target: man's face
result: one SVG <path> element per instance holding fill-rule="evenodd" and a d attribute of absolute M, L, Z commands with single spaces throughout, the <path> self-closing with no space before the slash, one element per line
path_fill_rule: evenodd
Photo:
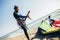
<path fill-rule="evenodd" d="M 18 12 L 19 11 L 18 6 L 15 10 L 15 12 Z"/>

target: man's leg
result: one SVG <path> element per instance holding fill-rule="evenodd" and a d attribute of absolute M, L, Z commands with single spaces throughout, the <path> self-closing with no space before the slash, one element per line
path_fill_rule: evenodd
<path fill-rule="evenodd" d="M 21 26 L 28 40 L 29 40 L 29 37 L 27 31 L 24 26 Z"/>

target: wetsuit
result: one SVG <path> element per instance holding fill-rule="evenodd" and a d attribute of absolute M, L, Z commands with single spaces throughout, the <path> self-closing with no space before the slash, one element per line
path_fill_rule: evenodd
<path fill-rule="evenodd" d="M 27 31 L 25 27 L 26 26 L 25 21 L 27 17 L 27 16 L 18 15 L 18 13 L 16 12 L 14 12 L 13 15 L 17 21 L 18 25 L 21 26 L 21 27 L 23 30 L 28 40 L 29 40 L 29 37 Z"/>

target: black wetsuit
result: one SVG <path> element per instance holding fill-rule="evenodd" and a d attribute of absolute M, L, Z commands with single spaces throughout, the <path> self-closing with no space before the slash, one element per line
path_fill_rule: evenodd
<path fill-rule="evenodd" d="M 28 35 L 27 30 L 24 26 L 23 22 L 26 20 L 27 16 L 18 15 L 17 12 L 14 12 L 13 15 L 18 22 L 19 25 L 19 27 L 20 25 L 23 30 L 28 40 L 29 40 L 29 36 Z M 22 20 L 20 24 L 19 21 L 21 20 Z"/>

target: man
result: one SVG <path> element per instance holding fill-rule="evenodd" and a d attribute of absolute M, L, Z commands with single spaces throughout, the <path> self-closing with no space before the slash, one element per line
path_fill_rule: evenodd
<path fill-rule="evenodd" d="M 13 15 L 17 21 L 18 25 L 21 26 L 21 27 L 23 30 L 28 40 L 30 40 L 28 35 L 27 31 L 26 27 L 27 29 L 25 22 L 25 21 L 28 17 L 30 19 L 29 15 L 30 11 L 29 9 L 27 16 L 26 14 L 26 16 L 18 15 L 19 12 L 17 11 L 19 11 L 18 6 L 14 6 L 14 11 Z"/>
<path fill-rule="evenodd" d="M 52 20 L 50 15 L 49 14 L 48 18 L 44 19 L 47 20 L 48 19 L 50 25 L 52 26 L 54 22 L 53 18 Z"/>

